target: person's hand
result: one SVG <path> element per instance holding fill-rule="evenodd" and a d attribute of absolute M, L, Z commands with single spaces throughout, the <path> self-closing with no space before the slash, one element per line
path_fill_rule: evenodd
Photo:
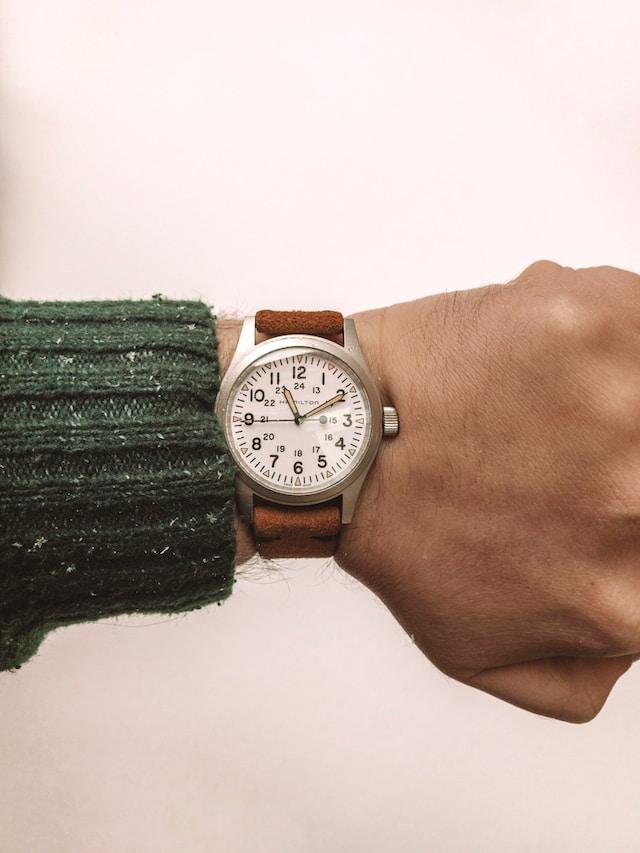
<path fill-rule="evenodd" d="M 600 709 L 612 687 L 640 651 L 640 276 L 610 267 L 576 270 L 544 261 L 532 265 L 510 284 L 445 294 L 356 316 L 361 339 L 387 396 L 400 412 L 400 436 L 385 442 L 363 489 L 353 524 L 344 528 L 337 561 L 381 597 L 430 660 L 446 674 L 532 711 L 575 722 L 589 721 Z"/>

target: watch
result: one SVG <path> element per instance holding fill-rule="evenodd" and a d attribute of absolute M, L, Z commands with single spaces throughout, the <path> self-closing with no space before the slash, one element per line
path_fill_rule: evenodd
<path fill-rule="evenodd" d="M 397 436 L 400 423 L 396 409 L 383 401 L 376 381 L 371 373 L 358 339 L 355 322 L 334 311 L 262 311 L 245 319 L 233 358 L 220 386 L 216 402 L 216 413 L 237 468 L 236 485 L 237 506 L 240 516 L 250 524 L 259 554 L 270 558 L 331 556 L 335 551 L 341 527 L 352 520 L 358 496 L 384 436 Z"/>

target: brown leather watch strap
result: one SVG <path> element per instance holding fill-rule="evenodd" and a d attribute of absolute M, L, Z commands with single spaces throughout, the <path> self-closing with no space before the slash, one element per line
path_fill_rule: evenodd
<path fill-rule="evenodd" d="M 253 520 L 256 543 L 260 554 L 268 558 L 329 557 L 334 554 L 341 525 L 341 510 L 338 503 L 302 507 L 288 507 L 272 504 L 259 504 L 255 506 Z"/>
<path fill-rule="evenodd" d="M 329 557 L 334 554 L 342 523 L 341 499 L 311 506 L 287 506 L 270 503 L 254 497 L 253 527 L 258 553 L 267 558 Z M 342 313 L 331 311 L 284 311 L 262 310 L 256 313 L 255 320 L 256 331 L 266 336 L 276 336 L 292 334 L 305 334 L 337 339 L 343 334 L 344 320 Z"/>
<path fill-rule="evenodd" d="M 344 319 L 341 313 L 333 311 L 283 311 L 261 310 L 255 314 L 256 331 L 271 336 L 276 336 L 290 334 L 305 334 L 329 337 L 335 337 L 341 335 L 343 331 Z"/>

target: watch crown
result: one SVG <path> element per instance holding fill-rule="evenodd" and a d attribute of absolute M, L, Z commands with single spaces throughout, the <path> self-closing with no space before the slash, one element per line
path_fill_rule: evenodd
<path fill-rule="evenodd" d="M 399 431 L 399 418 L 397 410 L 391 406 L 383 406 L 383 436 L 396 436 Z"/>

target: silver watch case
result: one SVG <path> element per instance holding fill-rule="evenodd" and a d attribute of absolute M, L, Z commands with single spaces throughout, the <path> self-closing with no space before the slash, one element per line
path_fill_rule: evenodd
<path fill-rule="evenodd" d="M 359 461 L 348 475 L 326 489 L 309 495 L 289 494 L 275 491 L 253 478 L 239 466 L 236 478 L 238 508 L 241 516 L 251 522 L 253 514 L 253 496 L 257 495 L 274 503 L 286 505 L 308 505 L 322 503 L 342 495 L 342 524 L 351 522 L 359 494 L 367 474 L 377 454 L 383 434 L 383 404 L 377 383 L 369 369 L 359 342 L 354 321 L 345 318 L 343 332 L 344 346 L 320 337 L 294 334 L 272 337 L 260 343 L 255 344 L 255 316 L 250 316 L 244 320 L 237 347 L 228 369 L 221 383 L 215 406 L 215 412 L 226 438 L 231 454 L 235 457 L 227 432 L 227 409 L 231 393 L 236 383 L 245 370 L 256 360 L 275 351 L 300 346 L 321 351 L 342 361 L 357 374 L 368 397 L 371 409 L 371 430 L 367 446 Z"/>

